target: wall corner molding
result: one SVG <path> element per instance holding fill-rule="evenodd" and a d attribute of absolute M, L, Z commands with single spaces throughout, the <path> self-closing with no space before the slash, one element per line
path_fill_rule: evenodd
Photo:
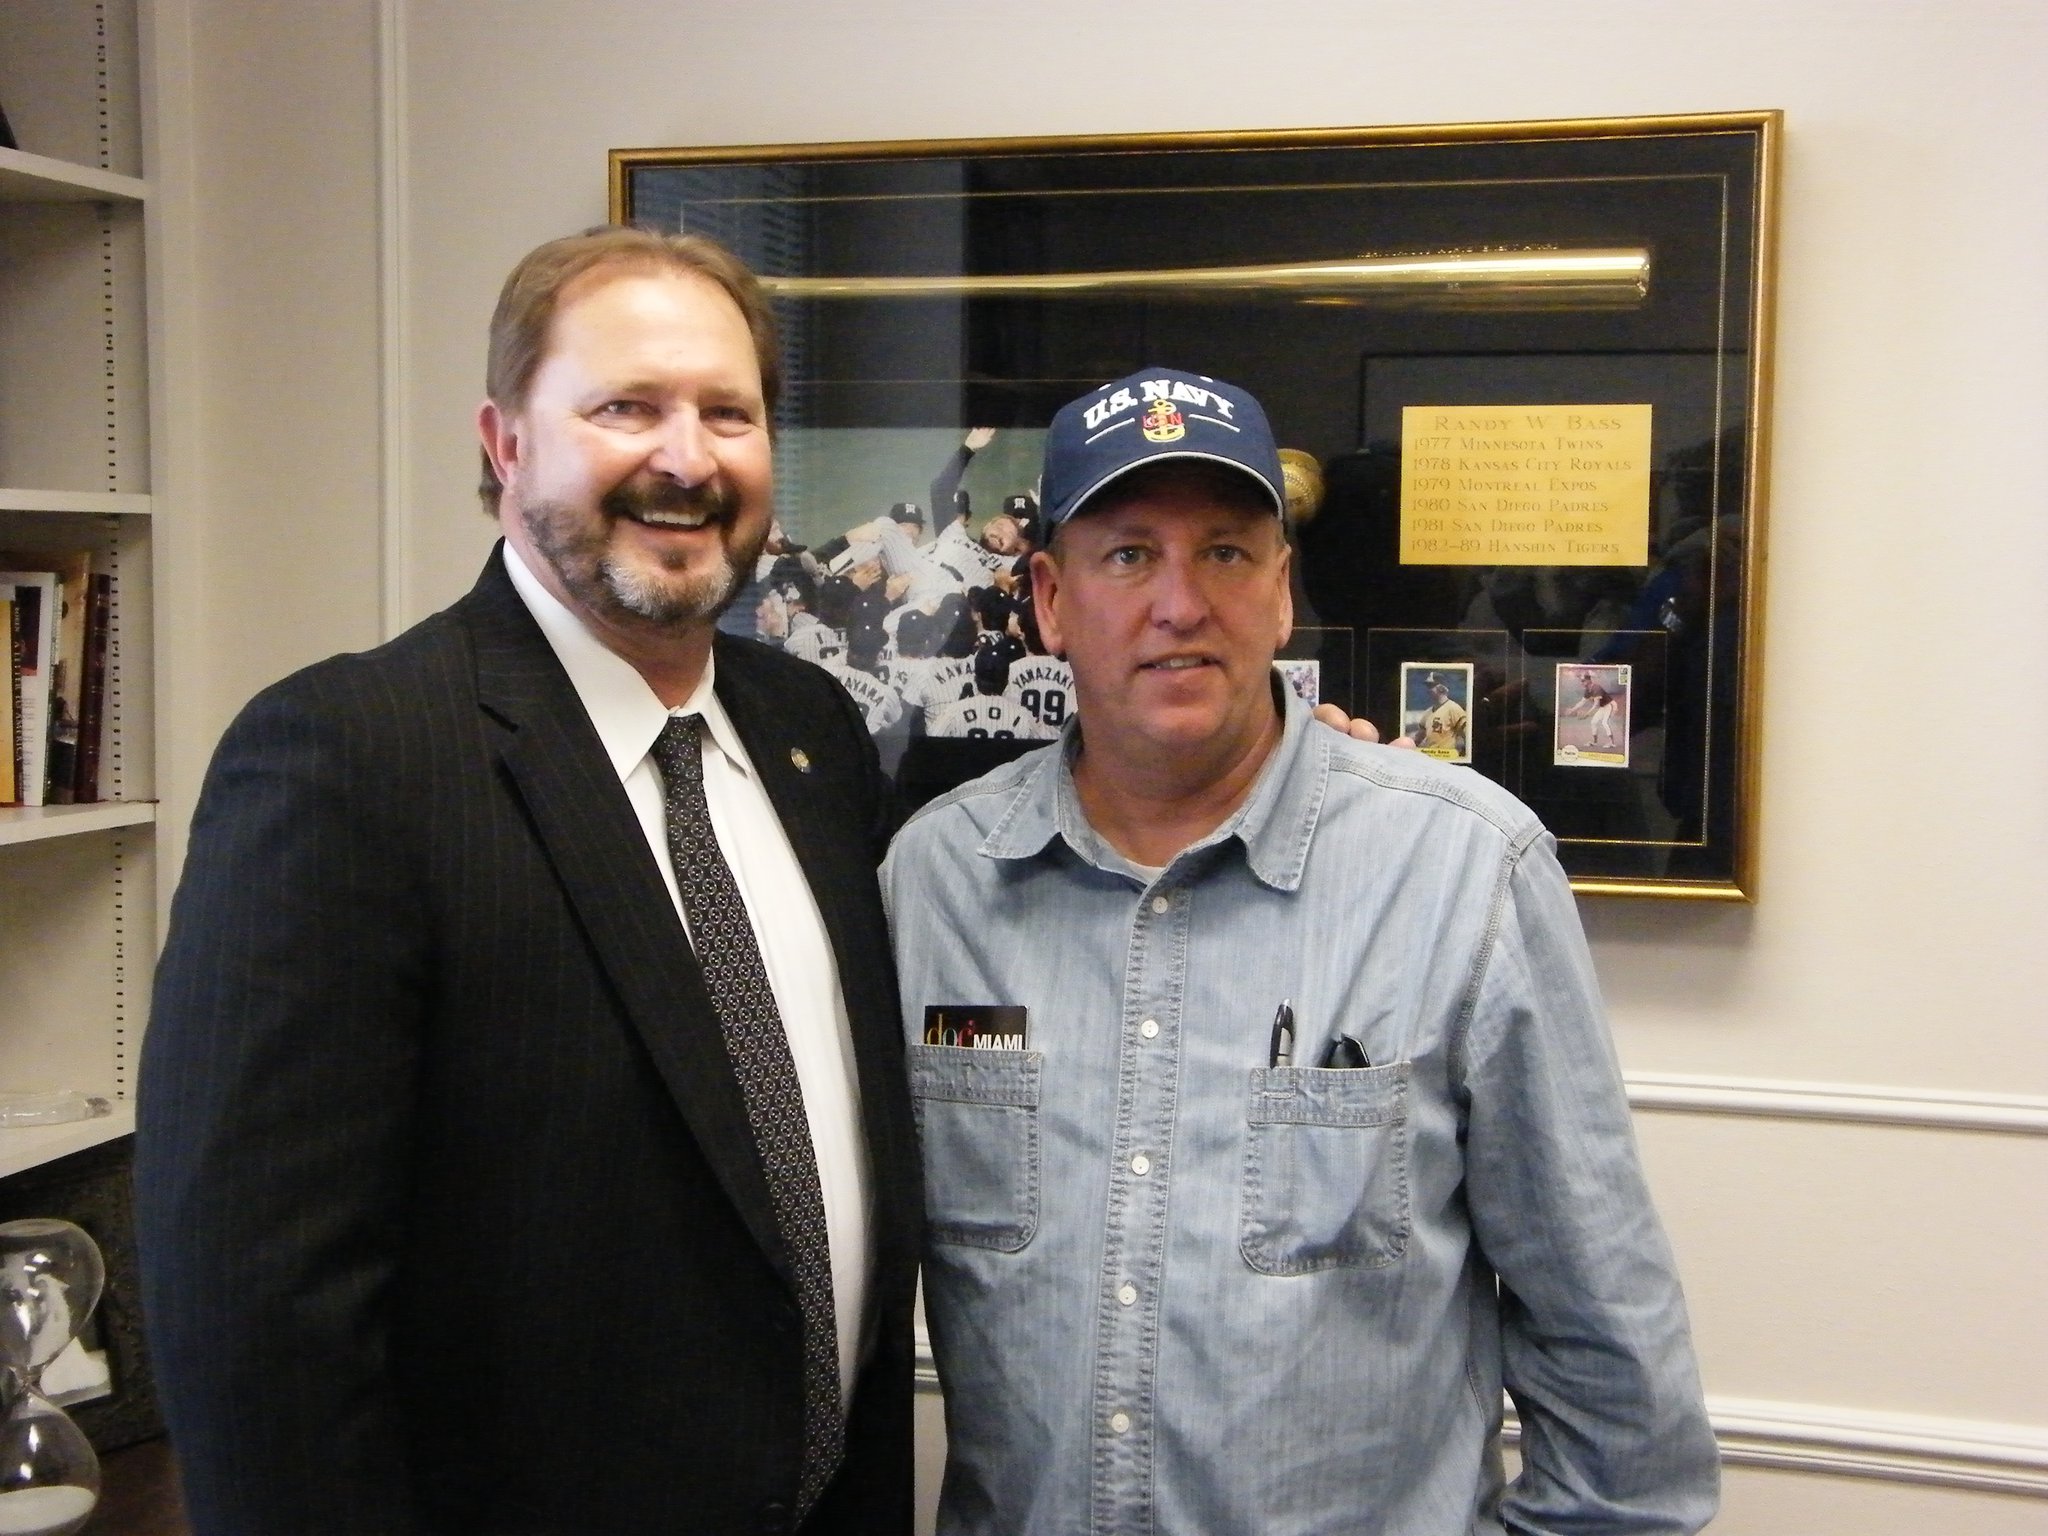
<path fill-rule="evenodd" d="M 378 229 L 380 472 L 380 632 L 387 639 L 405 629 L 411 609 L 411 583 L 406 558 L 411 458 L 411 423 L 405 400 L 411 367 L 408 309 L 408 124 L 406 38 L 409 19 L 406 0 L 377 0 L 377 40 Z"/>

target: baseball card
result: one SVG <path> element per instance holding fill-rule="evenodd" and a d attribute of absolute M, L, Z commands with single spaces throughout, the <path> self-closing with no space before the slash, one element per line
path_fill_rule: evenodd
<path fill-rule="evenodd" d="M 1470 716 L 1473 694 L 1474 667 L 1472 663 L 1406 662 L 1401 663 L 1401 731 L 1424 753 L 1448 763 L 1471 764 L 1472 725 Z"/>
<path fill-rule="evenodd" d="M 1553 763 L 1561 767 L 1628 767 L 1631 667 L 1626 664 L 1601 664 L 1572 662 L 1556 664 L 1555 689 L 1556 706 Z"/>
<path fill-rule="evenodd" d="M 1276 659 L 1273 664 L 1289 687 L 1312 709 L 1320 703 L 1320 662 L 1315 659 Z"/>

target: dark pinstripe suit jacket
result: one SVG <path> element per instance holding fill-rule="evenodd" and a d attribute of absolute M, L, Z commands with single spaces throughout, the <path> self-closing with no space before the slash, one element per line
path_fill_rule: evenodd
<path fill-rule="evenodd" d="M 801 1413 L 799 1311 L 744 1112 L 701 981 L 636 819 L 564 672 L 495 557 L 467 598 L 375 652 L 331 659 L 273 686 L 249 705 L 220 744 L 203 793 L 160 971 L 141 1077 L 137 1190 L 150 1344 L 195 1523 L 202 1536 L 435 1531 L 595 1536 L 777 1529 L 796 1488 Z M 776 805 L 826 919 L 851 1017 L 875 1187 L 873 1308 L 879 1332 L 853 1408 L 848 1466 L 805 1529 L 867 1533 L 908 1529 L 910 1494 L 910 1314 L 920 1201 L 894 985 L 874 870 L 891 824 L 888 790 L 852 703 L 824 672 L 748 642 L 718 641 L 718 689 Z"/>

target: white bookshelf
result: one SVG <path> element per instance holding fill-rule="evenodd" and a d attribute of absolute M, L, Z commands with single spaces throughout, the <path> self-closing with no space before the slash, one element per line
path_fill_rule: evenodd
<path fill-rule="evenodd" d="M 155 805 L 145 802 L 103 802 L 91 804 L 0 808 L 0 848 L 47 839 L 124 828 L 149 826 L 155 819 Z"/>
<path fill-rule="evenodd" d="M 0 1091 L 78 1090 L 113 1102 L 111 1116 L 54 1126 L 0 1129 L 0 1177 L 132 1132 L 134 1073 L 156 944 L 153 513 L 146 209 L 152 188 L 143 176 L 137 0 L 0 0 L 0 100 L 22 149 L 0 149 L 0 550 L 86 550 L 115 578 L 99 803 L 0 809 Z"/>
<path fill-rule="evenodd" d="M 149 516 L 153 509 L 153 499 L 147 494 L 130 493 L 27 490 L 0 487 L 0 512 L 30 512 L 93 516 Z"/>
<path fill-rule="evenodd" d="M 146 197 L 146 184 L 139 178 L 19 150 L 0 148 L 0 202 L 38 203 L 120 201 L 139 203 Z"/>
<path fill-rule="evenodd" d="M 132 1101 L 116 1104 L 110 1116 L 53 1125 L 0 1128 L 0 1178 L 20 1172 L 133 1132 L 135 1123 Z"/>

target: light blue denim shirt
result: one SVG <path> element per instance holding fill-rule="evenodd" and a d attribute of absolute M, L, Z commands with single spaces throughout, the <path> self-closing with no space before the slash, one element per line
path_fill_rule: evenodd
<path fill-rule="evenodd" d="M 1073 735 L 931 804 L 900 833 L 883 871 L 901 975 L 931 1227 L 925 1298 L 946 1404 L 949 1447 L 939 1531 L 997 1536 L 1271 1536 L 1694 1532 L 1715 1511 L 1718 1469 L 1671 1257 L 1648 1197 L 1587 950 L 1552 840 L 1522 804 L 1475 773 L 1317 728 L 1289 694 L 1285 734 L 1243 809 L 1149 884 L 1087 826 L 1070 779 Z M 926 1007 L 992 1004 L 1026 1008 L 1023 1050 L 923 1044 Z M 1522 1419 L 1524 1473 L 1504 1490 L 1498 1444 L 1504 1383 Z M 1293 1066 L 1269 1066 L 1270 1027 L 1284 998 L 1299 1021 Z M 1316 1065 L 1339 1030 L 1361 1041 L 1372 1065 L 1343 1071 Z"/>

